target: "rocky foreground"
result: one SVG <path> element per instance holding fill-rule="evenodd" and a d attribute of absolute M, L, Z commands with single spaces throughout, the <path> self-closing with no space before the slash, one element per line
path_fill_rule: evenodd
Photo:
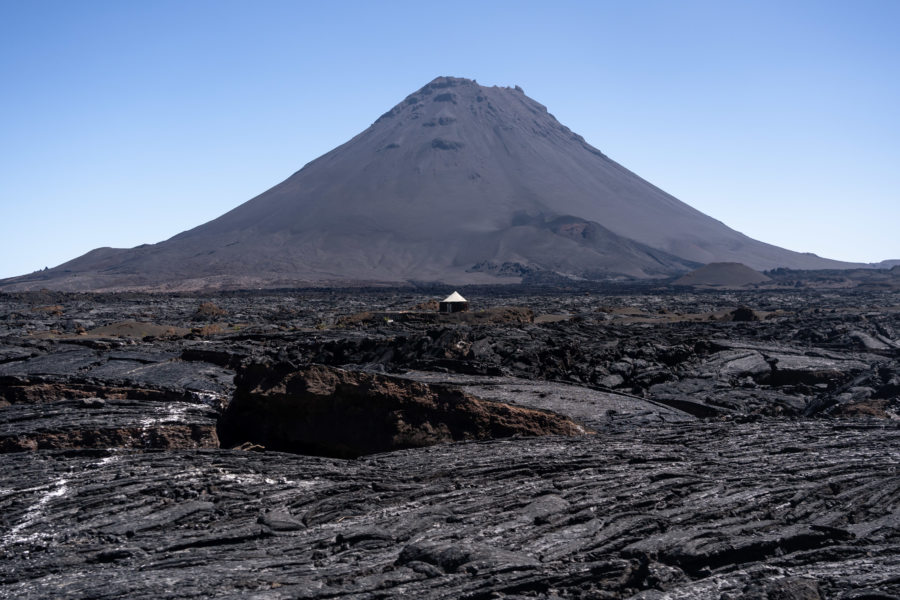
<path fill-rule="evenodd" d="M 609 293 L 467 291 L 479 318 L 438 317 L 428 311 L 427 294 L 311 292 L 196 296 L 0 294 L 0 594 L 10 598 L 319 598 L 334 597 L 513 598 L 899 598 L 900 590 L 900 295 L 895 292 Z"/>

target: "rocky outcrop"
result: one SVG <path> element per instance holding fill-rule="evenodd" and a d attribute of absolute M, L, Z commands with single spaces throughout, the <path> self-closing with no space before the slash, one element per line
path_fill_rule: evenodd
<path fill-rule="evenodd" d="M 146 450 L 158 449 L 215 448 L 219 446 L 216 428 L 221 411 L 231 395 L 233 371 L 211 364 L 198 364 L 181 360 L 177 353 L 152 347 L 169 343 L 161 338 L 151 338 L 139 344 L 116 341 L 112 348 L 96 349 L 76 345 L 48 346 L 49 352 L 28 354 L 0 365 L 0 453 L 52 449 L 122 448 Z"/>
<path fill-rule="evenodd" d="M 140 400 L 106 400 L 98 398 L 85 398 L 77 400 L 65 399 L 37 404 L 16 404 L 0 410 L 0 453 L 53 449 L 124 448 L 145 450 L 156 449 L 219 448 L 216 428 L 219 411 L 202 403 L 172 402 L 151 402 Z"/>
<path fill-rule="evenodd" d="M 225 413 L 218 430 L 224 445 L 231 446 L 246 442 L 260 445 L 269 450 L 344 457 L 458 441 L 524 436 L 585 434 L 585 429 L 569 419 L 552 413 L 481 400 L 456 388 L 427 384 L 370 373 L 349 371 L 314 364 L 307 368 L 282 374 L 278 369 L 264 366 L 248 367 L 238 379 L 235 396 Z"/>

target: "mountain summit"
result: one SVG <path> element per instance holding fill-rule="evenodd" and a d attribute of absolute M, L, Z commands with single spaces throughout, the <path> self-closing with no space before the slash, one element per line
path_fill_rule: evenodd
<path fill-rule="evenodd" d="M 439 77 L 404 99 L 359 135 L 310 163 L 283 182 L 216 219 L 160 243 L 128 249 L 101 248 L 49 270 L 0 282 L 6 289 L 189 289 L 213 287 L 276 287 L 359 282 L 398 283 L 415 280 L 454 283 L 518 282 L 523 275 L 545 272 L 580 278 L 661 277 L 682 273 L 709 262 L 740 262 L 754 268 L 839 268 L 851 265 L 790 251 L 753 240 L 667 194 L 610 159 L 559 122 L 542 105 L 525 95 L 521 88 L 484 87 L 469 79 Z"/>

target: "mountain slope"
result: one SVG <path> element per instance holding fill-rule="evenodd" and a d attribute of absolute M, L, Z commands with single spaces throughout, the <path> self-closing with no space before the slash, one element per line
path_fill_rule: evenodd
<path fill-rule="evenodd" d="M 560 123 L 519 88 L 484 87 L 465 79 L 441 77 L 416 91 L 351 140 L 310 163 L 282 183 L 216 219 L 163 242 L 126 250 L 98 249 L 51 270 L 2 282 L 5 287 L 51 287 L 60 289 L 173 288 L 273 286 L 360 281 L 375 282 L 438 280 L 455 283 L 519 280 L 514 276 L 531 271 L 551 271 L 574 277 L 660 277 L 687 271 L 701 263 L 734 261 L 762 270 L 780 266 L 795 268 L 839 268 L 851 265 L 789 251 L 750 239 L 672 197 L 611 160 Z"/>

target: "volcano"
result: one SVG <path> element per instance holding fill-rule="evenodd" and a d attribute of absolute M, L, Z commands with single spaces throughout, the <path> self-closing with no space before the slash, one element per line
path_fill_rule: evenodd
<path fill-rule="evenodd" d="M 752 239 L 694 209 L 617 164 L 558 121 L 519 87 L 486 87 L 468 79 L 439 77 L 404 99 L 353 139 L 311 162 L 283 182 L 216 219 L 159 243 L 128 249 L 100 248 L 52 269 L 0 282 L 0 288 L 82 290 L 242 288 L 356 284 L 399 284 L 418 281 L 439 281 L 452 284 L 517 282 L 536 275 L 590 279 L 671 277 L 710 262 L 739 262 L 759 270 L 780 267 L 814 269 L 856 266 L 787 250 Z"/>

